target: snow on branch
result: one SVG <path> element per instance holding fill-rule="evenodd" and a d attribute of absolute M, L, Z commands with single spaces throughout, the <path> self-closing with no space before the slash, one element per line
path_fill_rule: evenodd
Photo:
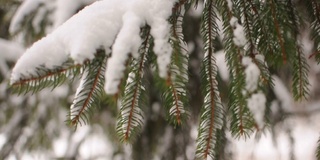
<path fill-rule="evenodd" d="M 159 73 L 161 77 L 166 77 L 172 49 L 168 42 L 169 38 L 170 26 L 167 20 L 171 14 L 172 8 L 176 0 L 105 0 L 103 1 L 98 1 L 86 7 L 55 30 L 50 34 L 33 44 L 18 61 L 12 72 L 11 80 L 11 84 L 15 83 L 25 78 L 29 78 L 37 75 L 36 68 L 42 68 L 53 69 L 61 65 L 71 57 L 76 64 L 81 64 L 88 60 L 92 60 L 95 56 L 96 50 L 101 48 L 106 50 L 106 54 L 110 54 L 110 48 L 113 49 L 111 57 L 108 61 L 108 65 L 106 71 L 106 82 L 105 91 L 112 94 L 117 92 L 117 88 L 114 88 L 115 84 L 119 84 L 121 78 L 125 67 L 125 62 L 128 58 L 130 53 L 134 57 L 138 57 L 137 52 L 142 40 L 139 36 L 140 28 L 146 25 L 151 26 L 151 34 L 154 39 L 154 53 L 158 56 L 157 60 L 159 67 Z"/>
<path fill-rule="evenodd" d="M 54 1 L 50 0 L 24 0 L 22 4 L 18 9 L 13 18 L 10 24 L 9 30 L 11 34 L 13 34 L 19 31 L 23 22 L 27 16 L 35 12 L 37 12 L 37 9 L 41 6 L 42 6 L 47 9 L 40 9 L 38 13 L 34 16 L 36 17 L 32 22 L 32 26 L 37 30 L 38 30 L 38 26 L 40 26 L 40 21 L 45 14 L 45 10 L 52 10 L 52 9 L 54 5 Z"/>
<path fill-rule="evenodd" d="M 264 124 L 264 116 L 266 105 L 266 99 L 267 101 L 265 94 L 258 89 L 259 83 L 259 76 L 261 75 L 261 71 L 260 70 L 256 64 L 252 62 L 252 58 L 248 57 L 243 57 L 242 62 L 242 64 L 246 67 L 245 72 L 245 80 L 246 84 L 245 88 L 249 97 L 247 100 L 247 104 L 249 109 L 252 113 L 257 125 L 258 125 L 259 129 L 263 128 Z"/>
<path fill-rule="evenodd" d="M 11 41 L 10 41 L 0 38 L 0 46 L 1 50 L 0 57 L 0 74 L 7 76 L 7 73 L 9 73 L 9 68 L 6 63 L 8 61 L 10 61 L 15 62 L 22 54 L 24 52 L 24 48 L 18 43 Z"/>

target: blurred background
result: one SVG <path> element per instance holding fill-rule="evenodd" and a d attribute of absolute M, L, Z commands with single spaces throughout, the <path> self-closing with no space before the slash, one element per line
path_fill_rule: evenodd
<path fill-rule="evenodd" d="M 73 159 L 86 160 L 128 160 L 132 159 L 139 160 L 181 160 L 194 159 L 199 114 L 203 99 L 200 89 L 200 68 L 203 55 L 202 50 L 203 44 L 199 29 L 203 5 L 200 0 L 197 8 L 191 7 L 184 19 L 184 27 L 185 39 L 188 44 L 190 57 L 189 66 L 189 74 L 190 78 L 188 86 L 190 97 L 190 105 L 186 106 L 192 114 L 183 127 L 174 127 L 166 121 L 159 91 L 153 86 L 155 82 L 150 78 L 147 88 L 149 95 L 149 107 L 145 109 L 146 120 L 142 133 L 133 145 L 126 145 L 119 143 L 115 131 L 116 119 L 118 115 L 118 107 L 102 101 L 100 109 L 91 116 L 89 124 L 79 127 L 75 130 L 66 124 L 68 112 L 79 81 L 69 82 L 53 90 L 46 89 L 34 94 L 17 95 L 12 93 L 9 86 L 10 72 L 16 61 L 30 45 L 52 31 L 84 7 L 94 2 L 96 0 L 0 0 L 0 159 L 19 160 Z M 265 114 L 270 117 L 263 130 L 255 132 L 249 139 L 234 139 L 230 133 L 226 133 L 227 143 L 222 160 L 314 160 L 320 128 L 320 70 L 320 66 L 311 58 L 307 59 L 310 67 L 309 80 L 311 85 L 310 90 L 310 96 L 308 101 L 298 102 L 294 101 L 290 92 L 290 73 L 288 68 L 276 69 L 270 68 L 273 75 L 275 87 L 270 90 L 268 97 L 268 107 Z M 229 77 L 221 42 L 222 33 L 215 39 L 217 64 L 219 69 L 218 77 L 222 99 L 226 107 L 228 100 L 228 87 Z M 303 51 L 307 57 L 311 55 L 312 47 L 308 27 L 301 28 L 303 34 L 299 37 L 303 46 Z"/>

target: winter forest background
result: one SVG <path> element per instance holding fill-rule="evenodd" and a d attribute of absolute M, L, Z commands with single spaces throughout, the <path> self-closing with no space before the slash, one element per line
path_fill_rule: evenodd
<path fill-rule="evenodd" d="M 204 121 L 206 113 L 202 107 L 213 103 L 207 101 L 206 74 L 212 72 L 202 68 L 205 64 L 213 62 L 208 55 L 214 57 L 217 68 L 212 65 L 217 87 L 212 89 L 219 92 L 216 105 L 223 108 L 229 114 L 221 127 L 214 128 L 215 136 L 208 144 L 212 148 L 218 146 L 218 150 L 208 151 L 208 160 L 212 157 L 223 160 L 315 160 L 320 128 L 320 68 L 319 64 L 320 24 L 320 2 L 316 0 L 287 0 L 242 0 L 193 1 L 155 0 L 107 0 L 93 5 L 67 23 L 62 24 L 85 7 L 92 4 L 96 0 L 0 0 L 0 159 L 40 159 L 113 159 L 118 160 L 137 159 L 168 160 L 203 159 L 204 154 L 201 150 L 206 146 L 202 144 L 208 135 L 198 127 L 208 128 L 208 121 Z M 77 117 L 79 105 L 83 105 L 83 98 L 92 93 L 84 90 L 86 86 L 96 82 L 85 81 L 101 70 L 106 70 L 106 77 L 114 80 L 99 81 L 100 90 L 91 94 L 98 97 L 100 103 L 88 102 L 93 109 L 88 110 L 88 115 Z M 126 132 L 134 137 L 125 134 L 122 127 L 129 122 L 125 117 L 127 112 L 125 102 L 130 100 L 130 93 L 136 85 L 142 90 L 137 93 L 147 95 L 133 112 L 137 114 L 132 125 L 138 129 Z M 43 81 L 28 82 L 28 86 L 10 87 L 30 75 L 42 76 L 54 71 L 59 63 L 68 67 L 77 63 L 92 67 L 81 69 L 77 65 L 70 71 L 62 74 L 45 76 Z M 237 47 L 242 56 L 241 66 L 243 84 L 236 80 L 233 71 L 228 70 L 229 66 L 236 66 L 237 62 L 229 63 L 232 58 L 226 50 L 231 50 Z M 232 122 L 237 123 L 238 115 L 229 112 L 244 112 L 245 133 L 238 131 Z M 230 97 L 237 88 L 241 88 L 239 94 L 246 97 L 244 111 L 237 110 L 239 97 Z M 169 97 L 175 88 L 178 95 L 187 99 L 179 101 L 176 108 L 170 107 L 173 98 Z M 208 39 L 206 29 L 214 25 L 214 39 Z M 259 54 L 252 56 L 249 52 L 254 45 L 254 52 L 269 50 L 268 54 Z M 295 61 L 295 57 L 291 54 L 297 45 L 300 61 Z M 292 13 L 287 13 L 280 5 L 291 5 Z M 142 56 L 141 47 L 150 48 L 150 54 Z M 142 75 L 135 70 L 139 64 L 145 64 Z M 287 54 L 272 55 L 271 51 L 287 50 Z M 172 82 L 165 78 L 170 71 L 170 76 L 177 78 L 177 82 Z M 270 79 L 266 86 L 260 77 L 264 76 Z M 217 138 L 220 130 L 225 131 L 221 141 Z M 20 59 L 19 65 L 15 65 L 20 56 L 24 54 L 32 54 Z M 111 59 L 106 67 L 95 67 L 104 64 L 107 58 Z M 224 10 L 218 7 L 209 9 L 213 3 L 218 6 L 225 6 Z M 254 60 L 270 63 L 255 65 Z M 102 52 L 99 44 L 102 40 L 105 44 Z M 183 62 L 170 65 L 168 73 L 168 63 L 176 63 L 175 60 Z M 171 54 L 171 52 L 181 54 L 183 58 Z M 49 34 L 48 38 L 42 39 L 40 43 L 34 43 Z M 181 89 L 185 83 L 187 94 Z M 214 49 L 214 56 L 210 54 L 212 45 Z M 71 52 L 68 58 L 62 52 Z M 135 78 L 144 75 L 144 81 Z M 229 15 L 230 20 L 226 20 L 224 13 Z M 105 90 L 110 93 L 118 93 L 114 95 L 105 94 Z M 167 90 L 164 86 L 174 84 Z M 128 140 L 134 144 L 121 143 Z M 300 66 L 303 73 L 297 74 Z M 283 32 L 270 31 L 275 28 Z M 272 20 L 265 18 L 269 13 Z M 262 41 L 265 37 L 271 41 Z M 32 67 L 36 72 L 29 72 Z M 114 37 L 107 40 L 103 37 Z M 84 76 L 77 76 L 71 80 L 72 75 Z M 142 25 L 144 20 L 148 26 Z M 112 50 L 112 55 L 106 53 Z M 166 32 L 169 26 L 170 32 Z"/>

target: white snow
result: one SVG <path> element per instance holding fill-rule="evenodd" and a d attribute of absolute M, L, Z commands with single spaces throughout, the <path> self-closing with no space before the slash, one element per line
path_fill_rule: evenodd
<path fill-rule="evenodd" d="M 315 150 L 317 146 L 317 140 L 319 136 L 319 126 L 317 126 L 318 122 L 316 119 L 311 119 L 314 117 L 297 116 L 289 117 L 282 123 L 278 124 L 275 128 L 275 136 L 268 130 L 264 132 L 258 140 L 253 134 L 249 139 L 234 139 L 229 136 L 228 135 L 228 139 L 231 140 L 231 146 L 230 146 L 233 151 L 233 160 L 238 160 L 290 160 L 290 149 L 293 148 L 293 152 L 296 160 L 316 160 L 315 154 Z M 290 142 L 290 138 L 288 134 L 288 129 L 290 129 L 294 142 L 292 145 Z M 319 113 L 316 113 L 314 116 L 319 118 Z"/>
<path fill-rule="evenodd" d="M 24 50 L 23 46 L 18 43 L 11 41 L 10 41 L 0 38 L 0 46 L 1 50 L 0 55 L 0 60 L 10 61 L 14 62 L 23 54 Z"/>
<path fill-rule="evenodd" d="M 251 112 L 252 113 L 255 120 L 259 128 L 262 129 L 264 126 L 264 116 L 266 105 L 266 96 L 261 92 L 259 92 L 252 95 L 251 96 L 247 101 L 248 107 Z"/>
<path fill-rule="evenodd" d="M 32 21 L 32 26 L 35 30 L 37 32 L 40 30 L 41 22 L 43 19 L 44 13 L 53 10 L 54 4 L 55 1 L 49 0 L 24 0 L 22 4 L 19 7 L 11 21 L 9 29 L 9 32 L 12 34 L 17 33 L 21 27 L 22 24 L 26 17 L 34 12 L 35 12 L 34 18 Z"/>
<path fill-rule="evenodd" d="M 62 132 L 58 138 L 54 139 L 52 145 L 52 149 L 56 157 L 64 157 L 62 156 L 66 155 L 66 153 L 68 146 L 69 136 L 68 138 L 69 134 L 68 136 L 69 133 L 65 131 L 63 132 Z"/>
<path fill-rule="evenodd" d="M 40 4 L 44 2 L 44 0 L 25 0 L 20 6 L 16 12 L 16 13 L 12 19 L 10 25 L 9 29 L 10 33 L 16 33 L 19 29 L 21 27 L 21 23 L 22 23 L 26 15 L 30 14 L 32 12 L 37 9 Z"/>
<path fill-rule="evenodd" d="M 6 63 L 8 61 L 15 62 L 22 54 L 24 50 L 24 48 L 19 44 L 12 41 L 10 41 L 3 39 L 0 38 L 0 46 L 1 50 L 0 55 L 0 73 L 6 77 L 8 76 L 10 70 Z"/>
<path fill-rule="evenodd" d="M 12 72 L 11 83 L 14 83 L 24 76 L 26 78 L 34 74 L 37 67 L 43 66 L 49 69 L 59 66 L 70 57 L 77 63 L 81 64 L 86 60 L 92 60 L 97 49 L 101 48 L 109 49 L 113 43 L 113 53 L 108 63 L 106 71 L 106 84 L 105 88 L 106 92 L 112 94 L 116 93 L 118 89 L 117 85 L 122 77 L 126 60 L 130 52 L 134 57 L 138 57 L 138 49 L 141 43 L 141 38 L 139 37 L 140 27 L 146 23 L 151 26 L 151 34 L 154 39 L 154 53 L 158 56 L 157 60 L 159 68 L 159 76 L 166 77 L 172 49 L 169 43 L 169 35 L 170 27 L 167 20 L 171 13 L 172 6 L 176 0 L 155 0 L 151 1 L 147 0 L 109 0 L 107 1 L 100 1 L 96 2 L 91 5 L 86 7 L 48 35 L 32 45 L 18 61 Z M 23 9 L 24 14 L 17 14 L 18 22 L 25 15 L 35 9 L 42 1 L 38 0 L 37 2 L 30 3 L 29 10 Z M 12 25 L 12 32 L 16 31 L 17 25 Z M 62 14 L 67 16 L 67 13 Z M 26 6 L 28 3 L 24 3 Z"/>
<path fill-rule="evenodd" d="M 227 82 L 229 79 L 229 73 L 228 68 L 225 57 L 225 53 L 224 50 L 222 50 L 215 53 L 216 62 L 217 67 L 218 66 L 219 75 L 221 76 L 222 80 Z"/>
<path fill-rule="evenodd" d="M 247 40 L 245 36 L 245 34 L 243 26 L 238 23 L 238 19 L 236 17 L 232 17 L 230 20 L 230 24 L 233 28 L 233 32 L 234 36 L 233 40 L 234 44 L 240 47 L 242 47 L 246 44 Z"/>
<path fill-rule="evenodd" d="M 123 26 L 119 33 L 113 46 L 113 49 L 112 56 L 108 61 L 107 69 L 106 74 L 106 79 L 105 88 L 106 92 L 110 94 L 114 94 L 117 93 L 120 81 L 124 74 L 126 60 L 127 60 L 130 53 L 134 58 L 138 58 L 139 54 L 138 53 L 139 46 L 141 45 L 142 41 L 139 35 L 140 31 L 140 27 L 144 24 L 141 18 L 134 13 L 132 12 L 126 12 L 123 17 Z"/>
<path fill-rule="evenodd" d="M 7 142 L 7 138 L 5 134 L 1 133 L 3 134 L 0 134 L 0 151 L 2 149 L 3 145 Z"/>
<path fill-rule="evenodd" d="M 159 69 L 159 75 L 164 78 L 167 76 L 168 64 L 169 66 L 172 50 L 171 46 L 168 42 L 169 40 L 169 36 L 170 28 L 169 23 L 165 20 L 170 16 L 171 12 L 171 9 L 174 1 L 166 0 L 159 0 L 158 4 L 156 3 L 153 5 L 161 5 L 161 7 L 153 9 L 150 14 L 153 15 L 147 18 L 148 24 L 152 25 L 151 26 L 151 35 L 153 36 L 154 40 L 154 51 L 157 56 L 157 61 Z M 150 17 L 155 16 L 154 19 Z"/>
<path fill-rule="evenodd" d="M 233 4 L 231 0 L 227 0 L 227 4 L 230 11 L 232 11 Z"/>
<path fill-rule="evenodd" d="M 280 79 L 280 78 L 274 75 L 272 75 L 272 77 L 274 85 L 273 90 L 277 98 L 281 103 L 281 105 L 284 110 L 285 111 L 289 111 L 289 112 L 293 110 L 293 102 L 294 102 L 292 97 L 290 93 Z"/>
<path fill-rule="evenodd" d="M 245 85 L 246 93 L 245 91 L 243 92 L 244 96 L 249 95 L 251 96 L 247 99 L 247 104 L 249 109 L 253 115 L 254 118 L 257 124 L 260 129 L 263 128 L 264 124 L 264 115 L 266 104 L 266 97 L 262 92 L 258 91 L 258 93 L 253 93 L 258 90 L 258 86 L 260 73 L 260 70 L 256 64 L 252 62 L 252 58 L 246 56 L 242 58 L 242 65 L 246 67 L 244 72 L 245 74 Z"/>
<path fill-rule="evenodd" d="M 54 23 L 53 25 L 55 29 L 67 20 L 73 15 L 75 14 L 78 9 L 80 9 L 80 7 L 88 5 L 98 0 L 76 0 L 78 1 L 70 0 L 56 0 L 56 8 L 54 12 Z"/>
<path fill-rule="evenodd" d="M 105 157 L 112 157 L 114 152 L 114 147 L 112 143 L 111 143 L 109 139 L 107 139 L 106 135 L 102 134 L 103 133 L 99 133 L 97 134 L 93 134 L 86 138 L 84 142 L 81 145 L 79 149 L 80 157 L 82 157 L 82 159 L 96 159 L 100 158 L 101 160 L 106 159 L 108 159 Z"/>
<path fill-rule="evenodd" d="M 37 42 L 23 54 L 17 62 L 15 66 L 12 71 L 11 79 L 11 83 L 14 83 L 19 80 L 22 76 L 22 74 L 25 75 L 35 74 L 35 69 L 41 65 L 43 65 L 47 68 L 52 68 L 56 66 L 60 65 L 65 61 L 68 59 L 67 54 L 63 52 L 63 48 L 61 46 L 60 42 L 56 41 L 53 37 L 48 36 Z"/>
<path fill-rule="evenodd" d="M 54 28 L 56 28 L 72 16 L 76 11 L 80 6 L 81 8 L 82 3 L 78 1 L 70 0 L 57 0 L 56 3 L 56 9 L 54 15 Z"/>
<path fill-rule="evenodd" d="M 245 80 L 246 84 L 245 88 L 248 92 L 252 92 L 256 90 L 258 86 L 259 77 L 260 75 L 260 71 L 256 64 L 253 63 L 251 59 L 252 58 L 247 57 L 243 57 L 242 62 L 243 65 L 246 66 L 245 73 Z"/>

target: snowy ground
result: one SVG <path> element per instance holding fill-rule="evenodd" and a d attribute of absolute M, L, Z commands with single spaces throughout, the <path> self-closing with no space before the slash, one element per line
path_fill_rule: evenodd
<path fill-rule="evenodd" d="M 235 151 L 234 160 L 291 160 L 291 155 L 290 150 L 293 149 L 293 155 L 295 160 L 315 160 L 315 152 L 319 135 L 320 127 L 318 123 L 320 119 L 320 113 L 313 114 L 309 117 L 305 116 L 300 116 L 289 118 L 282 124 L 276 127 L 278 131 L 276 133 L 275 141 L 273 141 L 272 137 L 270 132 L 261 135 L 260 139 L 251 138 L 246 141 L 242 140 L 234 140 L 231 150 Z M 288 136 L 288 132 L 290 129 L 293 140 L 291 143 L 290 136 Z"/>
<path fill-rule="evenodd" d="M 273 140 L 270 131 L 263 134 L 258 138 L 254 136 L 246 140 L 242 139 L 238 140 L 233 140 L 228 151 L 231 151 L 233 155 L 233 160 L 291 160 L 291 149 L 293 149 L 294 160 L 316 160 L 315 155 L 315 151 L 320 129 L 320 125 L 317 123 L 320 119 L 320 113 L 309 116 L 296 116 L 288 119 L 284 122 L 276 127 L 276 132 L 277 136 Z M 112 159 L 126 159 L 129 157 L 117 156 L 112 158 L 114 150 L 110 141 L 101 132 L 90 134 L 90 126 L 79 127 L 76 134 L 72 138 L 74 142 L 82 141 L 82 144 L 79 149 L 79 154 L 82 159 L 93 159 L 97 160 Z M 53 144 L 53 152 L 43 151 L 29 153 L 25 153 L 21 159 L 24 160 L 37 160 L 46 159 L 53 156 L 57 157 L 63 156 L 68 149 L 67 139 L 67 135 L 62 135 L 60 138 L 55 140 Z M 291 129 L 293 144 L 287 131 Z M 9 160 L 15 160 L 16 158 L 10 156 Z M 129 155 L 131 149 L 129 146 L 127 149 Z M 227 134 L 228 138 L 231 139 L 230 134 Z"/>

